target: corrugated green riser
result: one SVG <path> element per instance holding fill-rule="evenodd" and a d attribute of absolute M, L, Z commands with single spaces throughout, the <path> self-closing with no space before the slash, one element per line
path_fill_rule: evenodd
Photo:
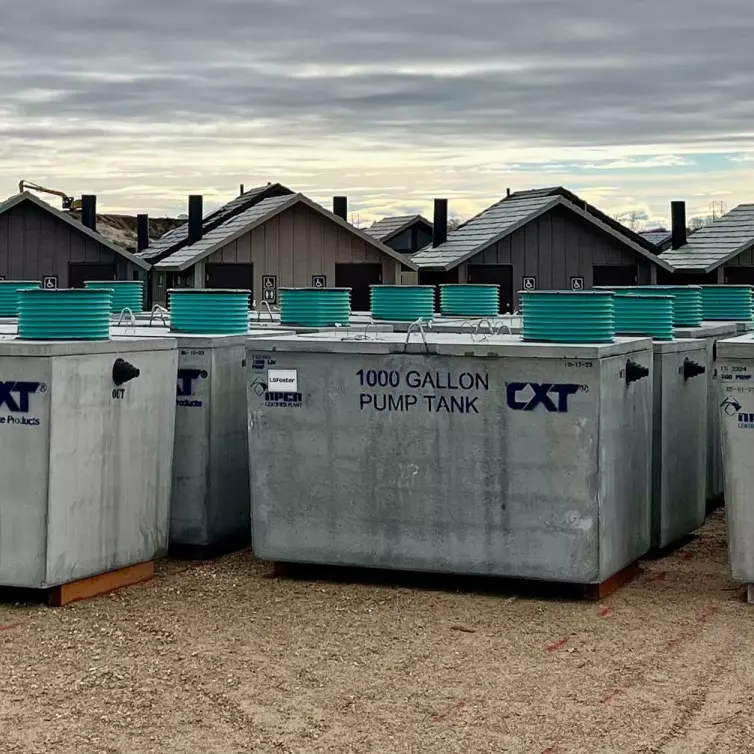
<path fill-rule="evenodd" d="M 111 305 L 109 292 L 104 290 L 93 291 L 79 290 L 42 291 L 34 290 L 20 294 L 18 333 L 20 338 L 34 340 L 107 340 L 110 335 L 110 317 Z"/>
<path fill-rule="evenodd" d="M 460 316 L 497 316 L 499 312 L 499 286 L 485 285 L 455 285 L 453 286 L 440 286 L 441 311 L 445 314 Z"/>
<path fill-rule="evenodd" d="M 243 334 L 248 332 L 248 310 L 250 294 L 244 292 L 230 291 L 205 291 L 198 294 L 186 289 L 186 291 L 174 291 L 169 294 L 170 304 L 171 331 L 193 334 Z"/>
<path fill-rule="evenodd" d="M 112 290 L 112 313 L 119 314 L 125 309 L 129 309 L 133 312 L 141 312 L 144 308 L 144 286 L 142 281 L 93 281 L 84 283 L 87 289 L 108 289 Z"/>
<path fill-rule="evenodd" d="M 350 324 L 351 303 L 349 290 L 307 289 L 300 290 L 280 290 L 280 302 L 281 324 L 308 327 L 324 327 Z"/>
<path fill-rule="evenodd" d="M 544 293 L 531 294 L 523 293 L 521 297 L 522 323 L 523 340 L 571 343 L 592 343 L 613 342 L 615 334 L 615 324 L 613 308 L 613 297 L 609 295 L 579 294 L 565 295 L 554 294 L 550 296 Z"/>
<path fill-rule="evenodd" d="M 35 281 L 26 282 L 22 281 L 0 281 L 0 316 L 17 316 L 19 299 L 18 294 L 18 290 L 32 289 L 40 287 L 40 283 Z"/>
<path fill-rule="evenodd" d="M 704 320 L 719 320 L 740 321 L 752 319 L 752 290 L 745 287 L 722 287 L 703 287 L 702 291 L 703 313 Z"/>
<path fill-rule="evenodd" d="M 674 296 L 674 315 L 673 320 L 674 326 L 697 327 L 702 321 L 703 317 L 702 294 L 701 289 L 693 288 L 666 286 L 641 286 L 633 290 L 650 294 L 670 295 Z"/>
<path fill-rule="evenodd" d="M 371 291 L 371 311 L 373 319 L 392 321 L 414 321 L 419 319 L 430 320 L 434 319 L 434 287 L 390 287 L 372 286 Z"/>
<path fill-rule="evenodd" d="M 628 296 L 617 296 L 614 301 L 615 317 L 615 328 L 617 334 L 644 335 L 650 336 L 657 340 L 673 340 L 673 300 L 663 301 L 644 299 L 639 295 L 634 297 Z"/>

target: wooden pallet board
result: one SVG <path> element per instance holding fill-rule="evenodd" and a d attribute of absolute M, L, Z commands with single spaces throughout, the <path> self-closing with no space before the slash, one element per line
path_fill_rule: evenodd
<path fill-rule="evenodd" d="M 48 592 L 48 604 L 53 607 L 60 607 L 78 601 L 89 599 L 106 594 L 121 588 L 145 582 L 153 578 L 155 569 L 154 561 L 149 561 L 66 584 L 51 588 Z"/>
<path fill-rule="evenodd" d="M 584 599 L 594 601 L 599 601 L 615 593 L 619 588 L 632 581 L 638 576 L 640 571 L 638 561 L 631 564 L 607 580 L 599 584 L 586 585 L 584 588 Z"/>
<path fill-rule="evenodd" d="M 356 567 L 306 564 L 275 561 L 273 565 L 273 577 L 280 579 L 294 579 L 384 585 L 398 585 L 423 589 L 453 590 L 499 594 L 511 594 L 539 599 L 560 598 L 593 601 L 601 600 L 616 592 L 619 588 L 635 579 L 640 573 L 639 561 L 635 561 L 610 578 L 601 583 L 589 584 L 504 578 L 491 576 L 465 576 L 450 574 L 409 572 L 396 570 L 372 569 Z"/>

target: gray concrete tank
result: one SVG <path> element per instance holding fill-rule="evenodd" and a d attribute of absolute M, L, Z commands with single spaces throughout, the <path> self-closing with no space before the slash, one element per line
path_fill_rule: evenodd
<path fill-rule="evenodd" d="M 348 339 L 334 334 L 248 341 L 248 395 L 253 544 L 255 555 L 269 560 L 528 578 L 587 584 L 604 582 L 646 553 L 650 545 L 650 471 L 652 384 L 652 341 L 644 338 L 620 338 L 606 345 L 550 345 L 525 343 L 516 337 L 493 337 L 481 342 L 464 335 L 427 334 L 425 343 L 419 336 L 381 335 L 369 341 Z"/>
<path fill-rule="evenodd" d="M 706 501 L 708 386 L 706 375 L 710 367 L 706 344 L 698 340 L 654 341 L 654 378 L 652 462 L 652 548 L 665 548 L 699 528 L 704 522 L 706 514 Z"/>
<path fill-rule="evenodd" d="M 170 551 L 173 556 L 195 558 L 209 557 L 247 547 L 250 543 L 249 475 L 245 409 L 246 395 L 245 364 L 245 343 L 248 338 L 289 334 L 284 331 L 251 330 L 247 335 L 201 335 L 170 333 L 162 327 L 140 328 L 112 328 L 113 338 L 130 337 L 172 337 L 178 342 L 179 356 L 174 376 L 175 442 L 172 466 L 172 499 L 170 513 Z"/>
<path fill-rule="evenodd" d="M 175 340 L 134 338 L 120 341 L 25 341 L 4 337 L 0 339 L 0 475 L 0 585 L 40 589 L 57 586 L 151 560 L 166 554 L 167 548 L 175 412 L 173 403 L 178 355 Z M 140 370 L 139 377 L 120 384 L 116 360 L 122 359 Z"/>
<path fill-rule="evenodd" d="M 720 418 L 730 570 L 734 581 L 748 584 L 749 602 L 754 602 L 754 508 L 752 504 L 752 491 L 754 487 L 754 372 L 754 336 L 750 333 L 719 342 L 717 346 L 717 366 L 719 374 L 719 391 L 715 405 Z"/>
<path fill-rule="evenodd" d="M 720 499 L 723 494 L 722 465 L 720 443 L 720 427 L 719 414 L 715 409 L 718 390 L 718 377 L 716 365 L 716 345 L 719 340 L 731 337 L 737 333 L 738 329 L 736 322 L 704 322 L 698 327 L 686 327 L 674 328 L 675 338 L 704 340 L 707 347 L 710 368 L 707 376 L 708 388 L 707 493 L 707 500 L 714 501 Z"/>

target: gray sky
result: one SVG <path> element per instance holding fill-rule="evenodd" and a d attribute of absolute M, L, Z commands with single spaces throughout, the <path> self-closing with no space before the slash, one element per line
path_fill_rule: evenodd
<path fill-rule="evenodd" d="M 428 209 L 433 195 L 449 196 L 452 214 L 469 215 L 513 189 L 562 183 L 609 212 L 635 211 L 648 222 L 665 219 L 670 199 L 686 198 L 692 213 L 706 213 L 714 200 L 730 206 L 748 200 L 754 159 L 754 4 L 749 0 L 601 0 L 308 0 L 66 0 L 33 0 L 4 7 L 0 39 L 0 196 L 14 193 L 19 179 L 34 180 L 76 194 L 96 192 L 103 210 L 181 213 L 188 192 L 203 192 L 211 206 L 233 196 L 238 185 L 280 181 L 325 203 L 333 193 L 348 193 L 355 216 L 364 223 L 384 214 Z"/>

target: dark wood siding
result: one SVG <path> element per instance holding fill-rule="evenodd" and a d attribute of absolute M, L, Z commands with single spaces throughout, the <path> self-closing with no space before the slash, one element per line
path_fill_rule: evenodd
<path fill-rule="evenodd" d="M 749 267 L 754 266 L 754 247 L 752 247 L 743 252 L 725 264 L 726 267 Z"/>
<path fill-rule="evenodd" d="M 386 245 L 395 250 L 408 255 L 412 254 L 430 244 L 433 239 L 432 233 L 427 230 L 424 224 L 415 223 L 414 225 L 406 230 L 402 233 L 386 242 Z"/>
<path fill-rule="evenodd" d="M 623 266 L 636 268 L 639 284 L 651 284 L 651 261 L 622 246 L 609 235 L 601 232 L 564 209 L 556 208 L 521 228 L 468 261 L 470 265 L 487 264 L 509 264 L 513 266 L 513 283 L 515 292 L 522 290 L 524 277 L 536 276 L 538 289 L 570 289 L 572 277 L 583 277 L 585 290 L 593 288 L 593 267 L 598 266 Z M 465 268 L 462 272 L 462 279 L 466 279 Z M 518 307 L 518 296 L 516 292 L 516 305 Z"/>
<path fill-rule="evenodd" d="M 328 218 L 303 205 L 298 205 L 283 212 L 257 228 L 211 254 L 205 261 L 209 263 L 251 263 L 254 267 L 254 301 L 259 302 L 262 296 L 261 284 L 263 275 L 276 275 L 278 287 L 311 287 L 313 276 L 326 275 L 328 286 L 335 286 L 335 263 L 377 263 L 382 265 L 384 284 L 395 283 L 396 261 Z"/>
<path fill-rule="evenodd" d="M 59 287 L 69 287 L 69 263 L 91 263 L 96 264 L 117 263 L 118 279 L 129 279 L 131 265 L 126 259 L 27 200 L 0 215 L 0 275 L 7 279 L 30 280 L 39 280 L 48 275 L 57 275 Z"/>

